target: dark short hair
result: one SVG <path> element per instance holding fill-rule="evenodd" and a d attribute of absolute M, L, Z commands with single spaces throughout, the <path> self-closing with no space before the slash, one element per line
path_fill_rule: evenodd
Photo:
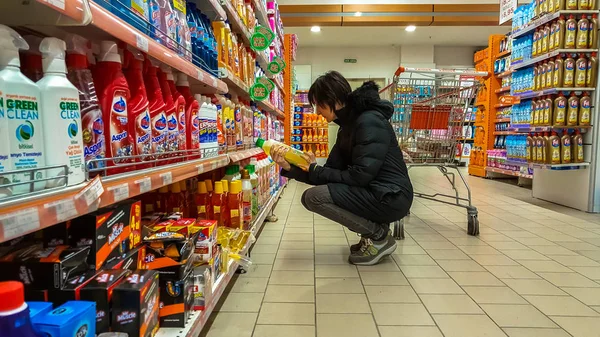
<path fill-rule="evenodd" d="M 311 86 L 308 93 L 308 99 L 311 105 L 324 106 L 326 105 L 332 109 L 335 109 L 336 104 L 345 104 L 348 96 L 352 91 L 351 87 L 347 80 L 337 71 L 329 71 L 323 75 L 319 76 Z"/>

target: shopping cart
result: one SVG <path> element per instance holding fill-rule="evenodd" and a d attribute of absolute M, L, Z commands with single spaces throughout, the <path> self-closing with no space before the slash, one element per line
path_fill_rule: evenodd
<path fill-rule="evenodd" d="M 461 164 L 466 142 L 464 130 L 465 122 L 471 121 L 472 105 L 481 86 L 481 80 L 489 75 L 487 72 L 414 68 L 401 67 L 395 72 L 393 82 L 381 90 L 380 94 L 389 93 L 388 99 L 394 104 L 394 113 L 391 122 L 396 133 L 409 170 L 414 167 L 436 167 L 451 185 L 454 194 L 413 192 L 417 197 L 466 208 L 468 225 L 467 230 L 468 235 L 479 235 L 478 210 L 472 205 L 470 188 L 459 168 Z M 398 239 L 404 239 L 404 218 L 391 224 L 393 236 Z M 466 199 L 457 187 L 456 175 L 460 178 L 466 189 Z"/>

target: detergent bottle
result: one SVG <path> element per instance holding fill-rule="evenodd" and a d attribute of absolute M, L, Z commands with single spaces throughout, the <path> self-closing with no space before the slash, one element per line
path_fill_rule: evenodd
<path fill-rule="evenodd" d="M 578 22 L 577 26 L 576 43 L 576 48 L 579 49 L 584 49 L 588 48 L 589 28 L 589 21 L 586 14 L 582 14 L 581 18 Z"/>
<path fill-rule="evenodd" d="M 596 82 L 597 66 L 597 53 L 593 52 L 589 58 L 588 58 L 586 74 L 586 87 L 591 88 L 595 87 Z"/>
<path fill-rule="evenodd" d="M 579 100 L 575 93 L 576 92 L 571 92 L 570 96 L 567 103 L 566 125 L 569 126 L 576 126 L 578 122 L 579 112 Z"/>
<path fill-rule="evenodd" d="M 548 139 L 546 152 L 547 151 L 548 164 L 561 164 L 561 140 L 555 131 L 552 131 L 551 135 Z"/>
<path fill-rule="evenodd" d="M 567 55 L 567 57 L 564 61 L 563 83 L 564 87 L 568 87 L 570 88 L 574 86 L 575 76 L 575 61 L 571 55 Z"/>
<path fill-rule="evenodd" d="M 167 145 L 166 151 L 170 152 L 169 156 L 177 156 L 173 152 L 179 150 L 179 125 L 176 110 L 176 103 L 173 98 L 170 87 L 167 80 L 167 75 L 161 70 L 157 72 L 157 73 L 163 98 L 165 105 L 165 112 L 168 130 L 166 143 Z"/>
<path fill-rule="evenodd" d="M 581 53 L 576 61 L 575 68 L 576 68 L 575 73 L 575 80 L 574 78 L 575 87 L 582 88 L 582 87 L 586 87 L 586 78 L 587 66 L 588 62 L 584 54 L 582 53 Z"/>
<path fill-rule="evenodd" d="M 583 144 L 583 139 L 581 134 L 579 130 L 577 128 L 571 136 L 572 152 L 572 162 L 577 163 L 581 163 L 584 161 Z"/>
<path fill-rule="evenodd" d="M 0 282 L 0 311 L 0 331 L 2 331 L 2 336 L 11 337 L 40 337 L 43 335 L 37 333 L 34 329 L 30 320 L 30 310 L 24 299 L 24 287 L 21 282 L 11 281 L 6 282 Z"/>
<path fill-rule="evenodd" d="M 227 180 L 221 180 L 222 185 L 223 189 L 223 202 L 221 208 L 221 218 L 224 226 L 227 227 L 231 227 L 230 219 L 230 215 L 228 203 L 229 187 L 229 183 L 231 183 Z"/>
<path fill-rule="evenodd" d="M 131 97 L 128 103 L 129 113 L 133 117 L 130 126 L 130 131 L 134 139 L 135 149 L 136 156 L 140 156 L 137 161 L 147 161 L 152 159 L 151 155 L 152 151 L 151 139 L 152 135 L 151 128 L 151 121 L 148 98 L 143 78 L 143 57 L 142 53 L 131 47 L 127 47 L 124 51 L 125 66 L 124 74 L 130 87 Z M 142 164 L 138 167 L 143 168 L 150 167 L 150 164 Z"/>
<path fill-rule="evenodd" d="M 229 187 L 230 187 L 228 195 L 228 205 L 229 213 L 230 217 L 229 222 L 231 228 L 236 228 L 243 229 L 243 217 L 242 219 L 243 211 L 242 188 L 242 181 L 237 180 L 231 182 Z"/>
<path fill-rule="evenodd" d="M 591 99 L 588 93 L 584 92 L 580 100 L 579 106 L 580 108 L 578 120 L 578 125 L 581 126 L 589 126 L 591 122 Z"/>
<path fill-rule="evenodd" d="M 126 164 L 134 162 L 130 157 L 134 154 L 134 140 L 131 133 L 132 128 L 129 123 L 134 121 L 136 116 L 128 108 L 128 104 L 130 97 L 130 92 L 128 83 L 122 71 L 121 57 L 118 51 L 116 43 L 112 41 L 101 41 L 101 51 L 98 62 L 94 70 L 95 75 L 94 79 L 99 98 L 105 124 L 105 128 L 104 132 L 106 147 L 106 157 L 110 159 L 107 164 L 110 168 L 107 174 L 112 174 L 124 172 L 132 170 L 135 166 Z"/>
<path fill-rule="evenodd" d="M 560 138 L 560 163 L 565 164 L 571 163 L 572 161 L 572 149 L 571 138 L 568 133 L 567 130 L 564 130 L 563 134 Z"/>
<path fill-rule="evenodd" d="M 284 159 L 291 164 L 301 168 L 307 172 L 310 165 L 307 159 L 305 154 L 301 151 L 295 149 L 285 144 L 276 141 L 272 139 L 266 140 L 258 138 L 260 139 L 256 142 L 256 146 L 262 148 L 264 152 L 268 155 L 270 155 L 271 148 L 275 145 L 280 146 L 285 148 L 285 152 Z"/>
<path fill-rule="evenodd" d="M 241 174 L 242 188 L 242 210 L 243 229 L 248 231 L 251 227 L 252 219 L 253 219 L 252 214 L 252 185 L 251 181 L 250 174 L 248 170 L 244 169 Z"/>
<path fill-rule="evenodd" d="M 21 72 L 31 80 L 35 82 L 39 81 L 43 76 L 42 55 L 39 50 L 39 46 L 42 40 L 43 39 L 39 37 L 34 35 L 25 35 L 23 37 L 29 46 L 29 50 L 20 50 Z"/>
<path fill-rule="evenodd" d="M 178 150 L 180 151 L 187 150 L 187 136 L 186 113 L 186 100 L 181 93 L 177 91 L 172 70 L 169 66 L 163 65 L 161 68 L 163 74 L 164 72 L 166 79 L 167 83 L 174 101 L 176 116 L 178 123 Z"/>
<path fill-rule="evenodd" d="M 47 177 L 60 177 L 60 178 L 47 181 L 47 187 L 52 188 L 67 185 L 69 186 L 79 184 L 85 180 L 84 156 L 79 90 L 66 78 L 67 70 L 65 61 L 66 55 L 66 43 L 62 40 L 52 37 L 48 37 L 43 39 L 40 45 L 40 51 L 43 56 L 43 66 L 44 76 L 37 84 L 41 92 L 42 113 L 44 114 L 44 151 L 53 155 L 46 157 L 46 164 L 52 166 L 66 166 L 67 171 L 63 168 L 53 169 L 46 172 Z"/>
<path fill-rule="evenodd" d="M 0 162 L 0 172 L 39 168 L 45 166 L 43 126 L 40 108 L 40 91 L 37 85 L 20 72 L 19 50 L 28 48 L 27 44 L 17 32 L 6 26 L 0 24 L 0 113 Z M 13 195 L 30 192 L 30 184 L 26 184 L 31 181 L 30 172 L 0 176 L 12 183 L 27 183 L 20 185 L 16 185 L 9 188 Z M 40 181 L 33 184 L 33 190 L 42 190 L 46 186 L 46 181 Z M 45 171 L 37 171 L 35 180 L 44 179 Z"/>
<path fill-rule="evenodd" d="M 576 45 L 577 29 L 577 22 L 574 15 L 572 14 L 571 14 L 565 24 L 566 28 L 565 31 L 564 48 L 569 49 L 575 49 Z"/>
<path fill-rule="evenodd" d="M 167 148 L 168 129 L 165 111 L 165 105 L 157 73 L 158 71 L 158 62 L 147 57 L 146 58 L 144 64 L 144 81 L 148 97 L 151 122 L 151 128 L 152 136 L 151 140 L 152 148 L 152 152 L 155 158 L 163 158 Z"/>
<path fill-rule="evenodd" d="M 81 131 L 83 143 L 84 160 L 90 170 L 101 169 L 105 167 L 104 157 L 106 152 L 105 141 L 103 134 L 104 130 L 104 123 L 97 96 L 91 72 L 88 66 L 87 49 L 88 41 L 79 35 L 71 34 L 66 38 L 67 46 L 66 64 L 68 71 L 67 77 L 70 81 L 78 90 L 79 94 L 81 117 Z M 98 174 L 95 172 L 91 172 L 91 176 Z"/>
<path fill-rule="evenodd" d="M 186 119 L 186 142 L 188 150 L 193 150 L 199 154 L 200 147 L 199 132 L 200 125 L 199 124 L 199 104 L 191 93 L 188 80 L 187 75 L 179 72 L 177 79 L 177 89 L 185 99 L 186 103 L 186 113 L 185 111 Z"/>
<path fill-rule="evenodd" d="M 564 62 L 561 56 L 562 55 L 558 55 L 554 61 L 553 82 L 553 87 L 557 88 L 562 87 L 563 80 L 564 66 Z"/>

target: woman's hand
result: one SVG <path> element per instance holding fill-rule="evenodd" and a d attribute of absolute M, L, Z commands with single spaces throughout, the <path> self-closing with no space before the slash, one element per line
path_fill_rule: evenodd
<path fill-rule="evenodd" d="M 280 166 L 280 167 L 286 171 L 290 171 L 291 169 L 291 164 L 286 161 L 284 157 L 287 150 L 285 147 L 276 144 L 271 147 L 270 155 L 274 162 Z"/>
<path fill-rule="evenodd" d="M 304 159 L 308 162 L 309 166 L 314 163 L 316 163 L 316 157 L 314 153 L 312 152 L 304 152 Z"/>

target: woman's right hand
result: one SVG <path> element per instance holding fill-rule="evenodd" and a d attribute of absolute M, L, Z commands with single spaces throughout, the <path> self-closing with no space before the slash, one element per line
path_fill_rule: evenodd
<path fill-rule="evenodd" d="M 291 169 L 291 164 L 286 161 L 284 157 L 287 151 L 286 147 L 276 144 L 271 147 L 270 155 L 274 162 L 280 166 L 280 167 L 286 171 L 290 171 Z"/>

